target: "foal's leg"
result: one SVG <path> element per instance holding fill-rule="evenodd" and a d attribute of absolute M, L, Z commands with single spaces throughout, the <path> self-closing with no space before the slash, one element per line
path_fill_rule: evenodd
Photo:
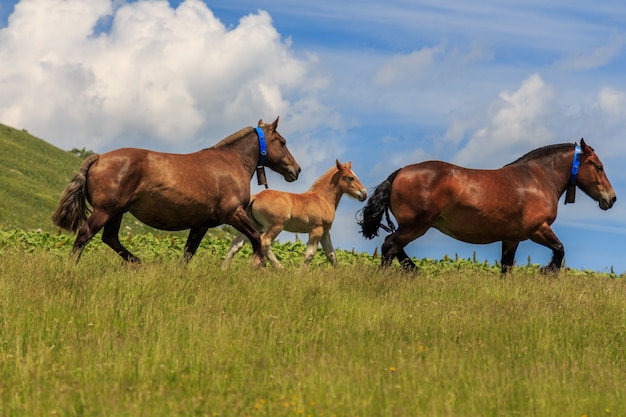
<path fill-rule="evenodd" d="M 228 252 L 222 264 L 222 271 L 227 269 L 236 253 L 242 248 L 245 243 L 245 234 L 241 233 L 234 238 L 232 242 Z"/>
<path fill-rule="evenodd" d="M 104 226 L 102 237 L 102 241 L 110 247 L 127 262 L 132 263 L 141 263 L 140 259 L 135 256 L 122 245 L 119 239 L 119 231 L 124 212 L 120 213 L 109 220 Z"/>
<path fill-rule="evenodd" d="M 518 241 L 502 241 L 502 246 L 501 269 L 501 273 L 504 274 L 510 272 L 512 269 L 514 264 L 515 256 L 516 251 L 520 242 Z"/>
<path fill-rule="evenodd" d="M 261 236 L 261 246 L 264 254 L 276 268 L 282 268 L 281 264 L 271 250 L 271 246 L 273 242 L 282 231 L 284 226 L 283 224 L 277 224 L 273 225 L 267 226 L 265 232 Z"/>
<path fill-rule="evenodd" d="M 79 262 L 83 249 L 87 245 L 94 235 L 98 233 L 110 218 L 107 212 L 97 208 L 94 208 L 91 215 L 79 230 L 76 238 L 73 244 L 73 247 L 69 257 L 74 257 L 76 265 Z"/>
<path fill-rule="evenodd" d="M 324 233 L 323 227 L 317 227 L 312 229 L 309 233 L 309 238 L 307 243 L 307 247 L 305 252 L 303 265 L 301 266 L 306 267 L 312 260 L 317 250 L 318 243 L 319 243 Z"/>
<path fill-rule="evenodd" d="M 190 232 L 188 238 L 184 247 L 183 259 L 185 262 L 189 262 L 196 252 L 198 248 L 201 241 L 208 230 L 208 227 L 196 227 L 190 229 Z"/>
<path fill-rule="evenodd" d="M 547 247 L 554 252 L 550 264 L 542 271 L 556 273 L 560 270 L 564 256 L 564 247 L 547 223 L 544 223 L 535 233 L 530 236 L 530 239 L 534 242 Z"/>
<path fill-rule="evenodd" d="M 228 223 L 234 227 L 248 238 L 252 245 L 253 249 L 252 265 L 257 266 L 261 265 L 265 266 L 265 260 L 261 245 L 260 235 L 256 228 L 252 224 L 243 207 L 238 207 L 229 220 Z"/>
<path fill-rule="evenodd" d="M 337 265 L 337 260 L 335 250 L 332 243 L 330 234 L 330 230 L 326 230 L 322 236 L 320 242 L 323 250 L 327 258 L 332 265 L 335 266 Z"/>

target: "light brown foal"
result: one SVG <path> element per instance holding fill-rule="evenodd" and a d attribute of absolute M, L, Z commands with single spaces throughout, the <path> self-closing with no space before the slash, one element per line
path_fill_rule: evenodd
<path fill-rule="evenodd" d="M 341 163 L 337 160 L 335 165 L 314 182 L 308 191 L 301 194 L 297 194 L 272 190 L 265 190 L 259 193 L 252 198 L 247 210 L 248 215 L 257 229 L 263 232 L 261 236 L 261 245 L 264 254 L 274 266 L 280 268 L 281 264 L 271 250 L 271 245 L 282 230 L 297 233 L 308 233 L 309 235 L 303 266 L 309 265 L 314 256 L 319 242 L 327 258 L 333 266 L 337 264 L 336 254 L 331 241 L 330 230 L 335 217 L 336 209 L 342 196 L 346 194 L 360 201 L 364 201 L 367 197 L 367 191 L 351 168 L 351 162 Z M 234 256 L 241 248 L 245 242 L 245 236 L 241 233 L 233 241 L 221 268 L 226 269 Z"/>

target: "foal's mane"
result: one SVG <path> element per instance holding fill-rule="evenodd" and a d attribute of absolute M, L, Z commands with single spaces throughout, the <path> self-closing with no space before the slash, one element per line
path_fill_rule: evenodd
<path fill-rule="evenodd" d="M 557 144 L 549 145 L 535 149 L 531 151 L 514 161 L 504 166 L 507 166 L 521 163 L 525 163 L 531 160 L 543 157 L 543 156 L 557 152 L 571 149 L 573 145 L 572 143 L 563 143 L 561 144 Z"/>
<path fill-rule="evenodd" d="M 250 133 L 250 132 L 253 128 L 249 127 L 245 127 L 221 140 L 216 145 L 215 143 L 214 148 L 220 148 L 225 147 L 239 140 L 243 137 Z"/>
<path fill-rule="evenodd" d="M 332 166 L 334 167 L 329 168 L 326 172 L 316 179 L 312 185 L 309 190 L 313 190 L 319 186 L 323 183 L 329 183 L 330 179 L 327 177 L 332 177 L 338 170 L 336 166 Z"/>

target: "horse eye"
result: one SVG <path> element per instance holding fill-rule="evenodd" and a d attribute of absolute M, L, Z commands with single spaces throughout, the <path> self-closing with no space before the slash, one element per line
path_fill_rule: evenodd
<path fill-rule="evenodd" d="M 347 180 L 351 182 L 354 181 L 355 177 L 354 179 L 354 176 L 347 176 L 347 178 L 346 176 Z"/>
<path fill-rule="evenodd" d="M 601 165 L 596 165 L 595 168 L 598 172 L 602 172 L 603 170 L 603 166 Z"/>

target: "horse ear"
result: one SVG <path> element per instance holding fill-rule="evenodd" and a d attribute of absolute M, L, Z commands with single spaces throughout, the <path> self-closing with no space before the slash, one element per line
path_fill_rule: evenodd
<path fill-rule="evenodd" d="M 277 116 L 276 120 L 272 123 L 271 128 L 274 132 L 277 128 L 279 119 L 279 116 Z"/>
<path fill-rule="evenodd" d="M 587 153 L 588 152 L 586 142 L 585 144 L 584 138 L 581 138 L 580 144 L 581 150 L 583 153 Z"/>
<path fill-rule="evenodd" d="M 258 123 L 258 127 L 260 127 L 264 124 L 263 123 L 262 119 L 259 119 Z"/>
<path fill-rule="evenodd" d="M 343 170 L 342 169 L 342 164 L 338 161 L 340 160 L 336 159 L 336 166 L 339 171 Z"/>

